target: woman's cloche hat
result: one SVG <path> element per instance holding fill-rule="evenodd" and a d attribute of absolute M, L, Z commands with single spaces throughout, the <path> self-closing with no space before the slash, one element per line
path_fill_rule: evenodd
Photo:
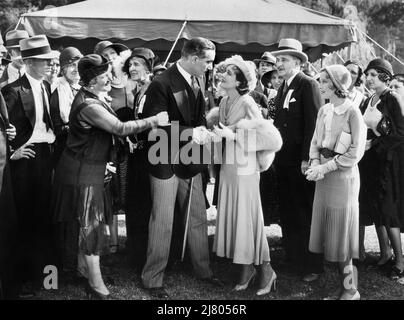
<path fill-rule="evenodd" d="M 303 62 L 301 63 L 305 63 L 308 61 L 308 57 L 303 51 L 302 45 L 301 42 L 295 39 L 289 38 L 284 38 L 286 39 L 281 39 L 278 46 L 278 50 L 271 53 L 275 56 L 275 57 L 279 55 L 289 55 L 294 56 L 298 58 Z"/>
<path fill-rule="evenodd" d="M 257 78 L 256 77 L 255 65 L 252 61 L 248 61 L 244 60 L 243 59 L 240 55 L 235 55 L 229 58 L 228 58 L 224 61 L 224 65 L 234 65 L 238 67 L 241 71 L 245 77 L 248 83 L 248 87 L 250 91 L 254 90 L 254 89 L 256 85 Z"/>
<path fill-rule="evenodd" d="M 336 64 L 337 65 L 332 65 L 328 66 L 323 69 L 329 76 L 336 89 L 343 93 L 347 94 L 349 92 L 349 88 L 352 82 L 352 78 L 350 72 L 345 66 Z"/>
<path fill-rule="evenodd" d="M 111 62 L 102 56 L 97 54 L 88 54 L 79 60 L 78 67 L 78 71 L 81 79 L 84 83 L 88 83 L 97 76 L 107 72 L 110 66 Z"/>
<path fill-rule="evenodd" d="M 387 74 L 391 77 L 393 76 L 394 72 L 391 64 L 387 60 L 380 58 L 376 58 L 370 62 L 364 72 L 365 74 L 369 71 L 367 70 L 373 69 L 377 71 L 383 72 Z"/>
<path fill-rule="evenodd" d="M 60 64 L 61 68 L 74 62 L 81 59 L 83 56 L 82 54 L 77 48 L 73 47 L 65 47 L 60 54 L 59 61 L 60 59 Z"/>
<path fill-rule="evenodd" d="M 260 62 L 267 62 L 274 65 L 276 64 L 276 58 L 269 52 L 267 51 L 263 53 L 260 59 L 254 59 L 253 62 L 258 66 Z"/>
<path fill-rule="evenodd" d="M 51 50 L 47 37 L 44 35 L 37 35 L 26 39 L 20 40 L 19 44 L 20 46 L 22 60 L 23 59 L 33 58 L 38 59 L 53 59 L 58 58 L 59 52 Z"/>
<path fill-rule="evenodd" d="M 104 40 L 106 41 L 102 41 L 98 42 L 94 48 L 94 54 L 102 55 L 103 51 L 107 48 L 113 48 L 117 53 L 118 54 L 121 52 L 129 49 L 128 47 L 122 44 L 118 43 L 113 43 L 110 41 Z"/>

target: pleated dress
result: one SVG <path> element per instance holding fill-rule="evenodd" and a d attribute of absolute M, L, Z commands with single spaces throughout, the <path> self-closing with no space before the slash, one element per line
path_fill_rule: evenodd
<path fill-rule="evenodd" d="M 324 178 L 316 182 L 309 246 L 309 250 L 315 253 L 323 253 L 325 260 L 332 262 L 343 262 L 349 259 L 359 257 L 359 195 L 360 183 L 359 170 L 357 165 L 364 152 L 366 140 L 366 128 L 359 110 L 348 101 L 335 108 L 329 103 L 320 109 L 317 120 L 316 127 L 311 144 L 310 159 L 319 159 L 321 164 L 334 160 L 338 169 L 325 174 Z M 325 148 L 333 150 L 342 131 L 351 134 L 352 142 L 345 153 L 330 158 L 326 158 L 320 154 L 320 149 Z"/>

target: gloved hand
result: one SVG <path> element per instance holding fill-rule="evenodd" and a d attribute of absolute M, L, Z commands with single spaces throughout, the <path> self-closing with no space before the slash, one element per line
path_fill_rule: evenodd
<path fill-rule="evenodd" d="M 214 127 L 214 132 L 218 135 L 223 138 L 225 138 L 228 140 L 235 140 L 236 138 L 236 134 L 232 130 L 221 123 L 219 121 L 219 127 L 215 126 Z"/>
<path fill-rule="evenodd" d="M 306 172 L 306 179 L 310 181 L 317 181 L 323 179 L 325 174 L 329 173 L 329 172 L 337 170 L 337 166 L 334 160 L 331 160 L 326 163 L 315 166 L 310 167 Z"/>
<path fill-rule="evenodd" d="M 204 126 L 200 126 L 193 129 L 192 140 L 196 143 L 202 145 L 207 143 L 211 141 L 211 139 L 210 132 Z"/>

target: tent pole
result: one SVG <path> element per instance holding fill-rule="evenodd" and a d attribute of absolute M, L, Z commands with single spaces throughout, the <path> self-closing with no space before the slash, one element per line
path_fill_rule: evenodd
<path fill-rule="evenodd" d="M 391 53 L 379 44 L 369 36 L 365 33 L 361 31 L 359 32 L 362 32 L 364 36 L 376 45 L 385 52 L 392 57 L 398 62 L 402 65 L 404 65 L 404 63 L 402 61 L 397 58 Z"/>
<path fill-rule="evenodd" d="M 187 21 L 185 20 L 180 31 L 179 32 L 175 41 L 165 61 L 163 65 L 165 67 L 168 62 L 169 59 L 179 39 L 187 23 Z"/>
<path fill-rule="evenodd" d="M 16 30 L 17 30 L 17 29 L 21 22 L 22 18 L 23 17 L 20 17 L 17 23 L 15 28 L 13 29 Z"/>

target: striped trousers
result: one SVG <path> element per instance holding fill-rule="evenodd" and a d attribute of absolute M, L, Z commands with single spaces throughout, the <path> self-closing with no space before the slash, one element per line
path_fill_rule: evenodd
<path fill-rule="evenodd" d="M 148 288 L 163 287 L 163 282 L 164 272 L 169 258 L 170 246 L 173 225 L 175 202 L 178 201 L 179 210 L 185 226 L 189 197 L 190 193 L 191 179 L 181 179 L 175 176 L 165 180 L 160 179 L 150 176 L 152 203 L 151 217 L 149 223 L 149 231 L 147 255 L 147 260 L 142 272 L 142 280 L 144 287 Z M 202 179 L 200 173 L 192 179 L 194 179 L 191 203 L 188 226 L 187 243 L 194 271 L 198 278 L 210 278 L 212 274 L 209 263 L 209 253 L 207 229 L 207 223 L 206 206 L 202 186 Z"/>

